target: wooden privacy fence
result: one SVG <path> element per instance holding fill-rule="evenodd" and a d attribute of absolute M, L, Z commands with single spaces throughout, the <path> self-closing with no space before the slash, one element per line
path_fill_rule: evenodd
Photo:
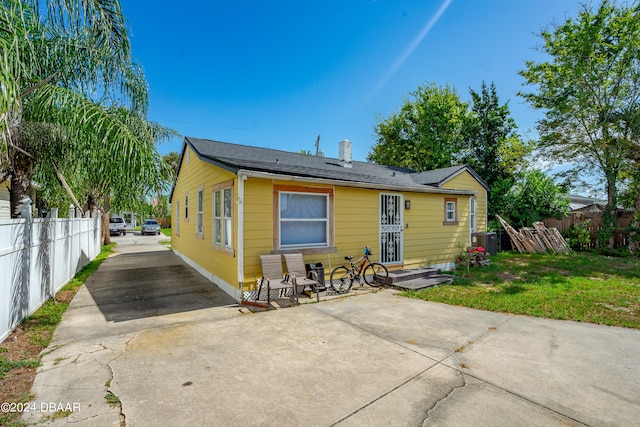
<path fill-rule="evenodd" d="M 599 212 L 588 213 L 582 212 L 572 212 L 559 219 L 553 218 L 545 218 L 542 221 L 546 227 L 552 227 L 556 229 L 561 233 L 565 235 L 571 227 L 588 220 L 590 225 L 586 226 L 590 233 L 590 238 L 591 242 L 588 248 L 597 248 L 598 233 L 602 228 L 602 214 Z M 633 219 L 633 212 L 627 211 L 619 212 L 617 223 L 617 229 L 613 232 L 614 242 L 614 248 L 623 247 L 628 246 L 628 234 L 624 229 L 632 223 Z"/>
<path fill-rule="evenodd" d="M 99 215 L 93 218 L 77 218 L 73 210 L 70 218 L 57 218 L 57 209 L 52 209 L 49 218 L 29 218 L 0 220 L 0 342 L 2 342 L 23 319 L 34 312 L 74 277 L 77 272 L 97 256 L 101 250 L 101 223 Z"/>

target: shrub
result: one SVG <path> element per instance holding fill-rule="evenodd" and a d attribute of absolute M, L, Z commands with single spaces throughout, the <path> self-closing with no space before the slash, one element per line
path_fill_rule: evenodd
<path fill-rule="evenodd" d="M 585 250 L 589 248 L 591 244 L 591 231 L 590 233 L 591 220 L 587 219 L 576 224 L 570 226 L 565 235 L 572 250 L 581 251 Z"/>

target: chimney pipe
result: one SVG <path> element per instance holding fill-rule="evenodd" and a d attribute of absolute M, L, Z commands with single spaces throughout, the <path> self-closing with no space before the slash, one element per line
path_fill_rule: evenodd
<path fill-rule="evenodd" d="M 352 167 L 352 143 L 348 140 L 344 140 L 340 141 L 339 146 L 339 159 L 340 163 L 343 167 L 350 168 Z"/>

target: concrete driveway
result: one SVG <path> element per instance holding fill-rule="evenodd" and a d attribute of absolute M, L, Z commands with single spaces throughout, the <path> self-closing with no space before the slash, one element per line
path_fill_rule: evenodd
<path fill-rule="evenodd" d="M 566 425 L 620 426 L 637 425 L 640 412 L 640 331 L 493 313 L 402 298 L 390 290 L 269 312 L 242 314 L 237 304 L 158 243 L 158 237 L 129 235 L 118 240 L 117 253 L 105 261 L 77 295 L 58 328 L 32 389 L 37 397 L 32 411 L 23 417 L 30 423 L 40 423 L 50 410 L 71 408 L 69 416 L 45 419 L 45 424 L 90 426 L 227 425 L 355 426 Z M 116 403 L 110 407 L 105 396 Z"/>

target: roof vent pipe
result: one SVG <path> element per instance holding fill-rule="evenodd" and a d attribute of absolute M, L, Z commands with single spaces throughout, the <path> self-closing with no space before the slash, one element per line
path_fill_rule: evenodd
<path fill-rule="evenodd" d="M 347 139 L 340 141 L 339 146 L 339 159 L 341 166 L 348 168 L 352 168 L 352 143 Z"/>

